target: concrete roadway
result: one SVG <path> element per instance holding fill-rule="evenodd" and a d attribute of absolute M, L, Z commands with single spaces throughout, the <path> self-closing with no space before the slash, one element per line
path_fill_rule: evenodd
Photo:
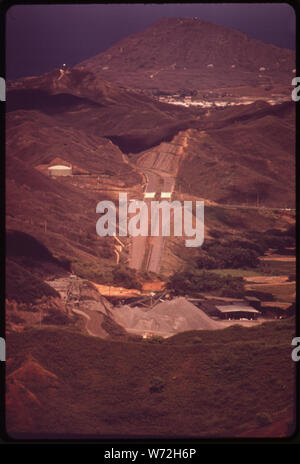
<path fill-rule="evenodd" d="M 160 146 L 148 151 L 140 157 L 137 163 L 138 169 L 144 173 L 147 179 L 145 193 L 156 192 L 156 198 L 159 202 L 161 192 L 173 192 L 175 187 L 175 183 L 180 159 L 183 149 L 186 145 L 186 140 L 187 136 L 178 136 L 173 140 L 177 139 L 176 143 L 163 143 Z M 155 237 L 147 236 L 132 237 L 129 265 L 131 268 L 159 273 L 161 266 L 165 240 L 167 238 L 162 236 L 160 230 L 160 235 Z M 148 216 L 150 221 L 150 212 L 151 198 L 144 199 L 148 207 Z M 179 143 L 180 138 L 184 140 Z"/>

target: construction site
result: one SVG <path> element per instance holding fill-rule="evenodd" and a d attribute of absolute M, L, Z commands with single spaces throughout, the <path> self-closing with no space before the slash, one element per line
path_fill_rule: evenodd
<path fill-rule="evenodd" d="M 120 333 L 126 333 L 147 338 L 155 336 L 166 338 L 181 332 L 196 330 L 214 330 L 223 329 L 231 325 L 237 324 L 248 327 L 264 322 L 269 319 L 269 315 L 261 306 L 259 300 L 255 298 L 236 299 L 228 298 L 202 298 L 176 297 L 168 290 L 163 288 L 157 291 L 140 291 L 136 289 L 128 289 L 120 287 L 102 285 L 89 282 L 70 273 L 70 276 L 46 282 L 60 294 L 66 312 L 69 317 L 80 316 L 86 330 L 90 335 L 105 338 L 110 335 L 103 327 L 103 323 L 108 319 L 117 326 L 121 327 Z M 283 309 L 277 314 L 280 318 L 288 314 L 288 309 Z"/>

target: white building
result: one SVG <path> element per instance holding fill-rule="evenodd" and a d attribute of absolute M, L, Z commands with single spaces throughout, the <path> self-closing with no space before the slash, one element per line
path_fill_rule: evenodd
<path fill-rule="evenodd" d="M 48 172 L 49 176 L 68 176 L 72 175 L 72 166 L 59 165 L 56 165 L 48 167 Z"/>

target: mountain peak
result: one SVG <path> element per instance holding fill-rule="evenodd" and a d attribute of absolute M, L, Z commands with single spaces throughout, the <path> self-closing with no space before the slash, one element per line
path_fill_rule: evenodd
<path fill-rule="evenodd" d="M 146 29 L 131 35 L 118 42 L 102 53 L 81 63 L 82 68 L 91 69 L 108 80 L 122 86 L 139 89 L 155 89 L 163 91 L 175 92 L 183 88 L 187 88 L 191 90 L 210 89 L 249 85 L 255 87 L 273 82 L 279 82 L 285 85 L 290 81 L 295 63 L 295 55 L 293 51 L 284 49 L 252 39 L 242 32 L 234 30 L 197 18 L 162 18 Z"/>

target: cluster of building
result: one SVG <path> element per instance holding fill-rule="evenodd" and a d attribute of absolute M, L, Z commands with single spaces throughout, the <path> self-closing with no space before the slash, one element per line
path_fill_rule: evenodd
<path fill-rule="evenodd" d="M 259 317 L 268 318 L 284 318 L 293 315 L 295 311 L 295 305 L 289 304 L 283 304 L 275 302 L 266 304 L 258 298 L 254 296 L 245 296 L 244 300 L 228 302 L 216 299 L 209 299 L 205 300 L 201 299 L 188 299 L 194 304 L 203 310 L 208 316 L 219 319 L 226 319 L 231 320 L 236 319 L 241 320 L 246 319 L 251 320 L 255 320 Z"/>

